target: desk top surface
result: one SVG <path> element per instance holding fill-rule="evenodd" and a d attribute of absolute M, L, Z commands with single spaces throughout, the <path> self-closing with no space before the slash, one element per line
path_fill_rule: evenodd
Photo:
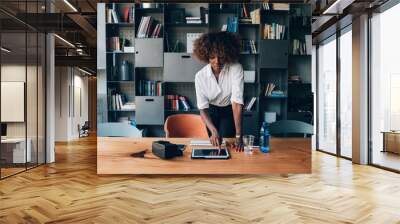
<path fill-rule="evenodd" d="M 192 148 L 206 148 L 203 146 L 188 146 L 191 139 L 179 138 L 119 138 L 97 137 L 97 173 L 100 174 L 252 174 L 285 173 L 311 173 L 311 139 L 307 138 L 271 138 L 270 143 L 271 153 L 262 153 L 256 148 L 252 155 L 248 155 L 243 152 L 237 152 L 230 149 L 231 158 L 227 160 L 217 160 L 191 159 L 191 154 Z M 162 160 L 151 153 L 151 146 L 152 142 L 158 140 L 166 140 L 175 143 L 188 145 L 182 157 L 177 157 L 170 160 Z M 144 158 L 137 158 L 130 156 L 132 153 L 144 150 L 147 149 Z"/>

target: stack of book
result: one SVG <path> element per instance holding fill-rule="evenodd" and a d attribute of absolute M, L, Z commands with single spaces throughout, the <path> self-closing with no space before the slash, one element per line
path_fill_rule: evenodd
<path fill-rule="evenodd" d="M 134 102 L 128 102 L 126 101 L 124 96 L 121 94 L 109 89 L 109 95 L 108 93 L 109 101 L 109 108 L 110 110 L 125 111 L 134 111 L 136 108 L 136 106 Z"/>
<path fill-rule="evenodd" d="M 310 53 L 308 49 L 307 50 L 307 46 L 306 42 L 297 39 L 293 39 L 292 50 L 292 54 L 295 55 L 306 55 Z"/>
<path fill-rule="evenodd" d="M 266 24 L 264 25 L 263 38 L 266 39 L 281 40 L 285 38 L 286 26 L 275 23 L 271 23 L 273 24 Z"/>
<path fill-rule="evenodd" d="M 134 21 L 134 6 L 127 6 L 122 9 L 122 17 L 119 15 L 118 14 L 115 9 L 110 8 L 106 9 L 106 23 L 122 23 L 120 22 L 127 23 L 133 23 Z"/>
<path fill-rule="evenodd" d="M 264 96 L 271 96 L 271 94 L 275 87 L 276 87 L 275 84 L 271 83 L 268 83 L 265 88 Z"/>
<path fill-rule="evenodd" d="M 268 3 L 262 3 L 262 8 L 265 10 L 271 10 L 270 4 Z"/>
<path fill-rule="evenodd" d="M 264 96 L 273 97 L 285 97 L 285 93 L 281 90 L 275 90 L 276 85 L 272 83 L 268 83 L 266 86 L 264 94 Z"/>
<path fill-rule="evenodd" d="M 201 24 L 202 22 L 201 17 L 186 17 L 186 23 L 189 24 Z"/>
<path fill-rule="evenodd" d="M 243 2 L 240 14 L 240 17 L 239 22 L 241 23 L 245 23 L 252 24 L 252 17 L 250 13 L 249 12 L 247 5 L 244 3 Z"/>
<path fill-rule="evenodd" d="M 189 111 L 191 108 L 189 103 L 185 96 L 175 95 L 167 95 L 166 98 L 166 106 L 168 110 L 172 110 L 177 111 L 181 110 L 185 111 Z"/>
<path fill-rule="evenodd" d="M 247 53 L 256 54 L 257 52 L 257 47 L 256 49 L 255 41 L 253 40 L 242 39 L 241 48 L 241 53 Z"/>
<path fill-rule="evenodd" d="M 251 110 L 255 103 L 256 99 L 256 97 L 252 97 L 251 100 L 249 100 L 246 104 L 245 102 L 244 110 L 247 111 L 251 111 Z"/>
<path fill-rule="evenodd" d="M 120 22 L 120 18 L 119 17 L 114 9 L 107 9 L 106 12 L 106 22 L 109 23 L 118 23 Z"/>
<path fill-rule="evenodd" d="M 251 21 L 252 24 L 260 24 L 260 9 L 256 9 L 254 10 L 250 13 Z"/>
<path fill-rule="evenodd" d="M 139 25 L 137 36 L 137 38 L 156 38 L 160 37 L 162 26 L 162 24 L 158 23 L 156 23 L 154 19 L 150 16 L 143 16 Z"/>
<path fill-rule="evenodd" d="M 237 32 L 238 30 L 238 17 L 234 16 L 235 17 L 227 17 L 227 23 L 222 26 L 221 31 L 233 32 Z"/>
<path fill-rule="evenodd" d="M 145 80 L 140 80 L 139 83 L 139 95 L 144 96 L 162 96 L 163 94 L 163 86 L 161 81 Z"/>

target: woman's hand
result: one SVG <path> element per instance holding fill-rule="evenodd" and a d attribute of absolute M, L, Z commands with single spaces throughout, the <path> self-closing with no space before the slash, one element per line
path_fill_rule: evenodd
<path fill-rule="evenodd" d="M 239 152 L 240 152 L 244 151 L 244 147 L 243 140 L 242 136 L 236 136 L 235 143 L 235 150 Z"/>
<path fill-rule="evenodd" d="M 217 130 L 215 129 L 214 128 L 211 132 L 210 141 L 213 146 L 219 146 L 217 147 L 221 148 L 222 140 Z"/>

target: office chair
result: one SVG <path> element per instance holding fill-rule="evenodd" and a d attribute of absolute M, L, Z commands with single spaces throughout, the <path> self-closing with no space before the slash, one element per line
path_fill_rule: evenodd
<path fill-rule="evenodd" d="M 85 121 L 85 122 L 81 127 L 79 123 L 78 126 L 79 138 L 84 137 L 85 137 L 89 136 L 89 132 L 90 128 L 89 121 Z"/>
<path fill-rule="evenodd" d="M 168 117 L 165 123 L 164 128 L 167 138 L 171 138 L 175 137 L 182 138 L 208 138 L 208 134 L 206 128 L 206 127 L 201 118 L 200 115 L 190 114 L 179 114 L 175 115 L 172 115 Z"/>

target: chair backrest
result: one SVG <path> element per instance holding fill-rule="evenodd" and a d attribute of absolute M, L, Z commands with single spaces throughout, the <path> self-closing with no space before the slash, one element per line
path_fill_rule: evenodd
<path fill-rule="evenodd" d="M 97 132 L 97 136 L 102 137 L 142 137 L 142 131 L 131 125 L 127 123 L 101 123 L 98 125 Z"/>
<path fill-rule="evenodd" d="M 176 115 L 172 115 L 168 117 L 165 123 L 164 128 L 167 137 L 172 137 L 193 138 L 208 138 L 207 129 L 200 116 L 201 115 L 189 114 L 178 114 Z"/>
<path fill-rule="evenodd" d="M 86 122 L 82 125 L 81 129 L 90 129 L 90 125 L 89 121 L 84 121 Z"/>
<path fill-rule="evenodd" d="M 302 134 L 305 136 L 314 134 L 313 131 L 313 126 L 310 124 L 301 121 L 293 120 L 281 120 L 270 124 L 270 134 L 273 135 L 295 134 Z"/>

